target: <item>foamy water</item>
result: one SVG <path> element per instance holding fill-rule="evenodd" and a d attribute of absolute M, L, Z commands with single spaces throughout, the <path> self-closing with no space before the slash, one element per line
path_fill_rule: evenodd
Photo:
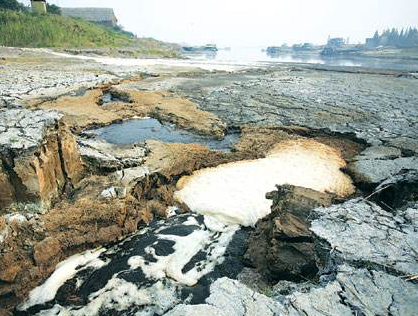
<path fill-rule="evenodd" d="M 139 69 L 146 69 L 150 67 L 188 68 L 199 68 L 204 70 L 213 71 L 217 70 L 220 71 L 235 71 L 250 67 L 259 66 L 263 64 L 256 62 L 223 61 L 207 60 L 185 59 L 151 58 L 125 58 L 103 57 L 77 55 L 55 52 L 51 50 L 43 49 L 43 51 L 56 56 L 67 58 L 86 60 L 91 60 L 105 65 L 109 65 L 127 67 L 136 67 Z"/>
<path fill-rule="evenodd" d="M 348 196 L 354 192 L 354 187 L 349 177 L 343 173 L 340 169 L 345 166 L 345 162 L 338 151 L 330 147 L 312 140 L 299 140 L 285 142 L 273 150 L 263 159 L 231 163 L 197 171 L 191 177 L 185 177 L 178 182 L 179 190 L 175 194 L 176 199 L 187 204 L 192 211 L 207 216 L 211 216 L 224 223 L 237 224 L 248 226 L 254 225 L 260 219 L 269 214 L 272 202 L 265 198 L 266 193 L 274 190 L 276 185 L 288 184 L 312 189 L 322 192 L 329 192 L 342 196 Z"/>

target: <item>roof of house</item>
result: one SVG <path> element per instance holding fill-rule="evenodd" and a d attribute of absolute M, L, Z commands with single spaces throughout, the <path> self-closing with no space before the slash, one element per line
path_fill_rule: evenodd
<path fill-rule="evenodd" d="M 72 17 L 76 17 L 95 22 L 112 21 L 117 21 L 113 8 L 90 8 L 61 8 L 62 15 Z"/>

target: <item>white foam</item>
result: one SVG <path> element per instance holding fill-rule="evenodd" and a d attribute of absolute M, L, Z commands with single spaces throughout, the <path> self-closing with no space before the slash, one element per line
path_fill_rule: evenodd
<path fill-rule="evenodd" d="M 174 247 L 174 252 L 166 256 L 157 256 L 153 247 L 148 247 L 144 250 L 158 260 L 155 262 L 147 262 L 142 256 L 133 256 L 127 261 L 131 269 L 136 269 L 141 268 L 147 278 L 156 279 L 171 278 L 182 284 L 189 286 L 194 286 L 202 276 L 212 271 L 216 265 L 222 262 L 224 252 L 238 227 L 229 227 L 229 229 L 224 229 L 224 231 L 217 239 L 217 243 L 213 245 L 213 250 L 207 256 L 204 265 L 199 268 L 195 267 L 185 273 L 182 272 L 185 265 L 200 251 L 213 242 L 214 232 L 209 230 L 198 229 L 186 236 L 166 235 L 159 235 L 159 239 L 169 240 L 175 242 Z M 198 223 L 194 219 L 187 225 L 194 225 Z"/>
<path fill-rule="evenodd" d="M 112 310 L 121 311 L 126 310 L 133 306 L 150 306 L 135 313 L 138 316 L 148 316 L 157 314 L 161 315 L 174 305 L 179 302 L 176 291 L 175 285 L 169 283 L 163 284 L 160 280 L 148 288 L 140 289 L 134 284 L 114 276 L 113 278 L 108 281 L 105 287 L 90 295 L 89 299 L 90 301 L 87 305 L 81 308 L 67 307 L 63 307 L 57 304 L 51 309 L 38 313 L 37 316 L 50 316 L 54 315 L 65 316 L 80 316 L 99 315 L 102 310 Z"/>
<path fill-rule="evenodd" d="M 39 304 L 43 304 L 52 300 L 53 300 L 59 288 L 68 280 L 75 276 L 76 273 L 87 268 L 92 267 L 97 269 L 105 265 L 106 263 L 98 258 L 105 250 L 104 248 L 94 251 L 88 251 L 84 253 L 75 255 L 58 264 L 54 272 L 45 283 L 31 291 L 27 300 L 19 306 L 18 310 L 26 310 L 31 307 Z"/>
<path fill-rule="evenodd" d="M 91 60 L 106 65 L 132 67 L 136 67 L 144 69 L 148 67 L 156 67 L 156 66 L 185 68 L 199 68 L 205 70 L 212 71 L 216 70 L 221 71 L 235 71 L 250 67 L 259 66 L 263 65 L 263 63 L 249 62 L 244 63 L 240 62 L 226 61 L 220 61 L 184 59 L 153 58 L 125 58 L 101 57 L 77 55 L 55 52 L 48 49 L 31 49 L 35 51 L 42 51 L 60 57 L 87 60 Z"/>
<path fill-rule="evenodd" d="M 193 211 L 203 215 L 209 215 L 213 218 L 223 223 L 238 224 L 245 226 L 252 226 L 260 219 L 269 214 L 272 202 L 265 198 L 266 193 L 274 190 L 276 185 L 289 184 L 313 189 L 322 192 L 330 192 L 343 196 L 353 193 L 353 186 L 351 180 L 339 169 L 345 166 L 345 162 L 337 151 L 330 147 L 312 140 L 299 140 L 282 143 L 263 159 L 225 164 L 214 168 L 208 168 L 195 172 L 192 176 L 179 180 L 180 190 L 175 193 L 175 199 L 185 203 Z"/>

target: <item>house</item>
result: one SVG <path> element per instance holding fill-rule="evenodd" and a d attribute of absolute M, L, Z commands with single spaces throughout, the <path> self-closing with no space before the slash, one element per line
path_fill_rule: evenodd
<path fill-rule="evenodd" d="M 117 26 L 118 21 L 112 8 L 61 8 L 62 15 L 65 16 L 75 18 L 80 18 L 92 22 L 104 25 L 105 26 L 113 27 Z"/>
<path fill-rule="evenodd" d="M 346 43 L 347 42 L 343 39 L 345 38 L 329 38 L 328 41 L 327 46 L 332 47 L 339 48 L 343 47 Z"/>
<path fill-rule="evenodd" d="M 31 4 L 32 12 L 41 14 L 45 14 L 47 11 L 46 0 L 31 0 Z"/>

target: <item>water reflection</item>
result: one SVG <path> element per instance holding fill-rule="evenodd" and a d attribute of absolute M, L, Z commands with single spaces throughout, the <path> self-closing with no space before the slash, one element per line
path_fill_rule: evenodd
<path fill-rule="evenodd" d="M 204 51 L 204 55 L 207 60 L 216 60 L 217 56 L 217 51 L 206 51 L 205 53 Z"/>

